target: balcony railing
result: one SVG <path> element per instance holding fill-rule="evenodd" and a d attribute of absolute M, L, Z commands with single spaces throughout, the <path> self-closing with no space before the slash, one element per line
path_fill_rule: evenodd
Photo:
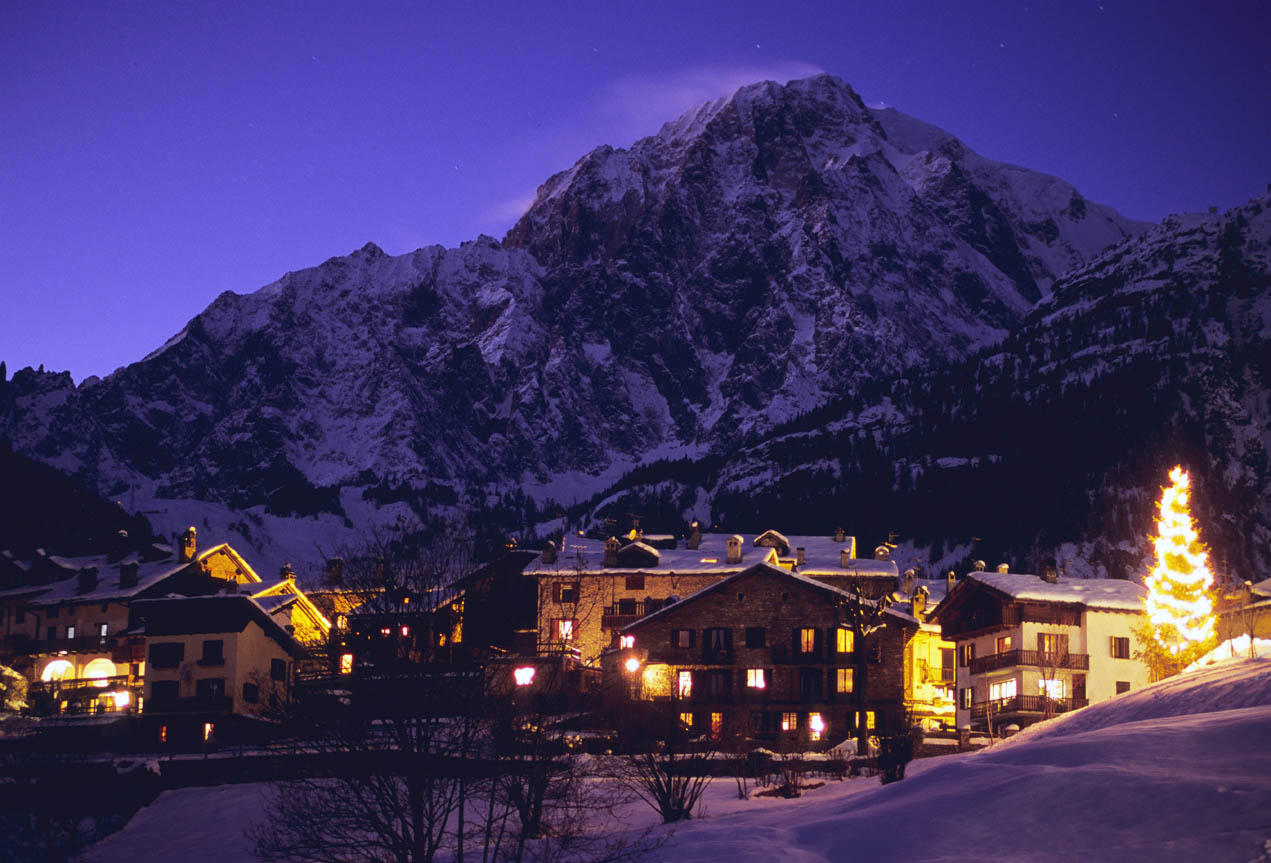
<path fill-rule="evenodd" d="M 129 681 L 129 675 L 94 678 L 65 678 L 47 681 L 39 681 L 29 684 L 29 692 L 34 693 L 38 692 L 65 693 L 80 690 L 90 690 L 94 692 L 100 692 L 123 689 L 128 687 Z"/>
<path fill-rule="evenodd" d="M 1084 698 L 1051 698 L 1041 695 L 1018 695 L 1007 698 L 973 703 L 971 713 L 972 719 L 983 719 L 991 709 L 995 716 L 1004 716 L 1021 713 L 1045 714 L 1048 709 L 1055 714 L 1063 713 L 1087 706 L 1088 700 Z"/>
<path fill-rule="evenodd" d="M 610 604 L 603 609 L 601 620 L 601 629 L 618 629 L 636 621 L 647 614 L 646 603 L 642 601 Z M 647 608 L 651 612 L 661 604 Z"/>
<path fill-rule="evenodd" d="M 970 672 L 975 675 L 1003 668 L 1017 666 L 1031 666 L 1060 669 L 1085 670 L 1089 669 L 1089 658 L 1088 654 L 1072 653 L 1052 653 L 1033 650 L 1010 650 L 971 659 Z"/>
<path fill-rule="evenodd" d="M 4 641 L 4 647 L 8 652 L 18 654 L 41 654 L 65 652 L 69 653 L 80 652 L 105 652 L 113 649 L 118 639 L 113 635 L 94 635 L 71 638 L 38 639 L 22 634 L 15 634 L 7 637 Z"/>

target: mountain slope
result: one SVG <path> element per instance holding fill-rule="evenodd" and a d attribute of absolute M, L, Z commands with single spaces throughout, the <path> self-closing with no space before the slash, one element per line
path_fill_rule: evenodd
<path fill-rule="evenodd" d="M 605 486 L 634 464 L 665 456 L 710 457 L 823 404 L 968 355 L 1015 328 L 1062 268 L 1143 227 L 1083 199 L 1063 181 L 980 158 L 946 133 L 891 111 L 872 111 L 839 79 L 822 76 L 789 84 L 759 83 L 692 111 L 627 150 L 597 149 L 543 186 L 533 207 L 501 243 L 485 237 L 451 250 L 433 247 L 391 258 L 372 245 L 244 295 L 224 293 L 159 350 L 108 377 L 72 387 L 68 378 L 25 371 L 0 388 L 0 437 L 149 516 L 161 531 L 199 522 L 269 560 L 303 563 L 389 519 L 478 511 L 495 530 L 525 528 L 556 509 Z"/>

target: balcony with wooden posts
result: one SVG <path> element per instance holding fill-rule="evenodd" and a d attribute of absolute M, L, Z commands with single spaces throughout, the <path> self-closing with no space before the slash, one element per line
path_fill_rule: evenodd
<path fill-rule="evenodd" d="M 1087 706 L 1088 702 L 1087 698 L 1054 698 L 1044 695 L 1017 695 L 1009 697 L 972 703 L 971 718 L 975 720 L 984 720 L 991 713 L 993 717 L 1009 718 L 1020 715 L 1028 715 L 1033 718 L 1050 714 L 1057 715 Z"/>
<path fill-rule="evenodd" d="M 1004 668 L 1024 666 L 1060 669 L 1089 670 L 1089 654 L 1061 652 L 1046 652 L 1034 650 L 1015 649 L 973 658 L 969 666 L 971 674 L 981 674 Z"/>

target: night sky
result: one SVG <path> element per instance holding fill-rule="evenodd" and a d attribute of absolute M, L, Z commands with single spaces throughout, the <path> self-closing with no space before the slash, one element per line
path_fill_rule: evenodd
<path fill-rule="evenodd" d="M 953 132 L 983 155 L 1059 175 L 1093 199 L 1141 219 L 1242 203 L 1271 183 L 1271 3 L 1263 2 L 843 2 L 462 3 L 67 3 L 7 0 L 0 7 L 0 353 L 11 372 L 30 363 L 83 376 L 108 373 L 156 348 L 224 289 L 247 293 L 283 275 L 373 242 L 392 253 L 506 232 L 543 180 L 598 144 L 627 145 L 690 106 L 754 81 L 832 72 L 872 103 L 883 102 Z"/>

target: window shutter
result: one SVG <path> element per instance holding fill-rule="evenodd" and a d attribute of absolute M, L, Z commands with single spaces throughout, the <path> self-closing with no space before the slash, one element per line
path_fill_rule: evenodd
<path fill-rule="evenodd" d="M 552 586 L 553 593 L 552 594 L 553 601 L 558 603 L 561 601 L 562 591 L 562 584 L 556 581 Z"/>

